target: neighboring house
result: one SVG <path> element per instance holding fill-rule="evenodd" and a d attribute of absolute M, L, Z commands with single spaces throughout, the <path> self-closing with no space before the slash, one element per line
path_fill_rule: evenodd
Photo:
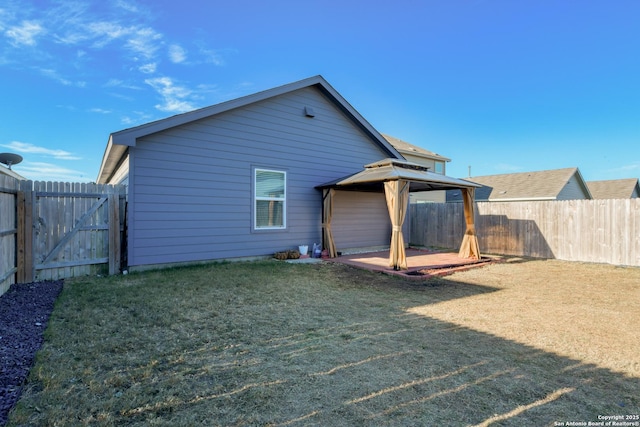
<path fill-rule="evenodd" d="M 592 199 L 589 189 L 578 168 L 566 168 L 553 170 L 471 177 L 465 179 L 483 185 L 475 191 L 475 201 L 498 201 L 502 202 L 587 199 Z M 459 190 L 448 190 L 447 195 L 447 202 L 454 202 L 461 201 L 461 195 Z"/>
<path fill-rule="evenodd" d="M 382 134 L 385 139 L 393 145 L 395 149 L 401 153 L 406 160 L 429 168 L 429 171 L 446 176 L 446 164 L 450 159 L 397 138 L 384 134 Z M 441 203 L 446 201 L 446 191 L 430 191 L 428 192 L 416 192 L 410 194 L 410 203 L 437 202 Z"/>
<path fill-rule="evenodd" d="M 428 167 L 431 172 L 446 175 L 446 163 L 452 160 L 445 157 L 407 142 L 386 134 L 381 134 L 388 142 L 392 144 L 397 151 L 401 153 L 406 160 L 415 163 Z"/>
<path fill-rule="evenodd" d="M 19 180 L 26 180 L 26 178 L 17 173 L 16 172 L 1 164 L 0 165 L 0 175 L 6 175 L 15 178 Z"/>
<path fill-rule="evenodd" d="M 637 178 L 630 178 L 628 179 L 594 181 L 588 181 L 587 184 L 593 199 L 621 199 L 636 198 L 640 197 L 640 186 Z"/>
<path fill-rule="evenodd" d="M 403 155 L 376 130 L 320 75 L 297 82 L 111 134 L 102 160 L 97 183 L 128 184 L 128 262 L 131 269 L 140 269 L 155 265 L 262 256 L 303 244 L 321 243 L 322 236 L 322 192 L 314 187 L 361 171 L 364 165 L 386 158 L 403 159 Z M 336 191 L 333 212 L 332 229 L 338 249 L 361 247 L 388 246 L 391 227 L 384 193 L 370 192 Z"/>

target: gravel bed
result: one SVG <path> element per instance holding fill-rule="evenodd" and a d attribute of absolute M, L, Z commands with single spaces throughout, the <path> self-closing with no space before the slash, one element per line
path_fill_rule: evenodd
<path fill-rule="evenodd" d="M 30 369 L 33 365 L 36 353 L 41 348 L 45 329 L 56 299 L 63 287 L 63 280 L 12 285 L 8 291 L 0 297 L 0 426 L 4 426 L 7 422 L 9 412 L 19 399 Z"/>

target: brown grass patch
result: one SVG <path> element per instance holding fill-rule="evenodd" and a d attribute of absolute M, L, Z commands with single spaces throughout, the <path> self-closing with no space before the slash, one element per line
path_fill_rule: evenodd
<path fill-rule="evenodd" d="M 626 356 L 610 356 L 604 351 L 618 340 L 602 336 L 613 333 L 621 341 L 628 338 L 626 325 L 637 326 L 638 270 L 544 261 L 496 265 L 439 279 L 418 282 L 331 264 L 294 264 L 271 262 L 214 265 L 133 274 L 118 277 L 77 279 L 67 282 L 49 323 L 46 340 L 21 401 L 12 414 L 9 425 L 208 425 L 235 426 L 362 425 L 547 425 L 569 421 L 598 421 L 598 416 L 640 413 L 640 382 L 634 367 L 638 356 L 618 347 Z M 587 339 L 591 351 L 569 351 Z M 579 313 L 588 313 L 600 322 L 578 321 Z M 598 329 L 619 319 L 626 321 L 617 328 Z M 544 271 L 557 284 L 551 287 L 541 278 Z M 561 337 L 574 344 L 562 346 L 556 341 Z M 524 309 L 537 307 L 537 318 Z M 592 334 L 581 328 L 593 325 Z"/>
<path fill-rule="evenodd" d="M 412 308 L 410 312 L 453 323 L 537 348 L 549 352 L 640 378 L 640 353 L 637 339 L 640 328 L 640 269 L 615 267 L 607 265 L 560 262 L 551 260 L 522 262 L 512 259 L 512 263 L 487 266 L 482 270 L 473 270 L 457 274 L 456 281 L 476 285 L 497 287 L 499 292 L 485 294 Z"/>

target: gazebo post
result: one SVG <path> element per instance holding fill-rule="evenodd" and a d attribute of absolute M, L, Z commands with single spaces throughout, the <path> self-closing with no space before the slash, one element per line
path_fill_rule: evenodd
<path fill-rule="evenodd" d="M 334 258 L 337 256 L 337 252 L 331 229 L 331 223 L 333 212 L 333 199 L 335 195 L 335 190 L 332 188 L 325 188 L 323 191 L 322 225 L 323 249 L 327 250 L 329 257 Z"/>
<path fill-rule="evenodd" d="M 394 270 L 404 270 L 408 269 L 403 237 L 402 228 L 406 214 L 409 196 L 409 189 L 410 183 L 405 180 L 384 181 L 385 194 L 392 227 L 392 232 L 390 246 L 390 253 L 389 266 L 394 268 Z"/>
<path fill-rule="evenodd" d="M 479 259 L 481 258 L 478 241 L 475 228 L 475 215 L 474 202 L 475 188 L 471 187 L 469 188 L 461 188 L 462 194 L 465 220 L 466 224 L 466 229 L 459 253 L 459 257 L 464 258 L 472 258 Z"/>

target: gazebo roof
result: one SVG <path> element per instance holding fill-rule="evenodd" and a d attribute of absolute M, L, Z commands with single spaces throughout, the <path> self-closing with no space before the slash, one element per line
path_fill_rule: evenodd
<path fill-rule="evenodd" d="M 347 190 L 370 191 L 380 191 L 385 181 L 403 180 L 410 182 L 410 191 L 426 191 L 481 187 L 481 185 L 465 180 L 430 172 L 427 167 L 403 160 L 388 158 L 364 166 L 364 170 L 343 178 L 317 186 L 316 188 L 337 188 Z"/>

